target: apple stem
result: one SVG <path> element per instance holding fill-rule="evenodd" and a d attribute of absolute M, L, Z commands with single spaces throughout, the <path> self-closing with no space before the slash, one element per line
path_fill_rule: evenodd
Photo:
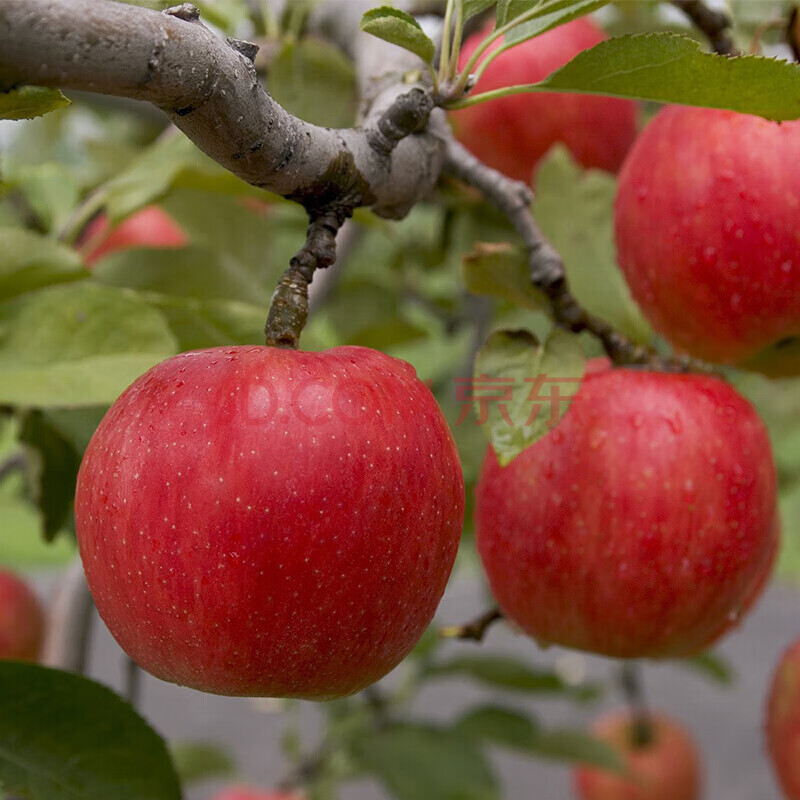
<path fill-rule="evenodd" d="M 444 627 L 439 632 L 440 636 L 444 638 L 468 640 L 479 642 L 483 640 L 489 628 L 496 622 L 504 619 L 504 614 L 500 609 L 495 607 L 485 612 L 475 619 L 468 623 L 461 625 Z"/>
<path fill-rule="evenodd" d="M 635 747 L 645 747 L 653 742 L 654 732 L 651 715 L 645 699 L 641 671 L 637 663 L 633 661 L 627 661 L 620 667 L 619 682 L 623 694 L 626 698 L 631 710 L 632 723 L 631 728 L 631 741 Z"/>

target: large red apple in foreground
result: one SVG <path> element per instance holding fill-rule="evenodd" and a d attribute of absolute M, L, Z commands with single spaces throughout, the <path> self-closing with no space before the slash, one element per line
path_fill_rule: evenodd
<path fill-rule="evenodd" d="M 5 570 L 0 570 L 0 659 L 35 660 L 38 656 L 44 633 L 44 616 L 39 601 L 27 585 L 15 575 Z"/>
<path fill-rule="evenodd" d="M 520 94 L 492 100 L 452 113 L 451 117 L 457 137 L 466 147 L 487 164 L 516 179 L 529 183 L 537 163 L 556 142 L 563 142 L 582 165 L 612 171 L 617 171 L 636 135 L 637 105 L 632 101 L 596 96 L 546 93 L 542 94 Z M 601 29 L 585 17 L 561 26 L 521 44 L 498 56 L 486 69 L 472 92 L 477 94 L 512 85 L 537 82 L 561 67 L 582 51 L 598 44 L 607 37 Z M 466 40 L 459 63 L 462 69 L 480 43 L 492 30 L 492 25 Z"/>
<path fill-rule="evenodd" d="M 239 786 L 229 788 L 216 795 L 212 800 L 302 800 L 302 796 L 295 793 L 289 793 L 276 790 L 262 790 Z"/>
<path fill-rule="evenodd" d="M 768 703 L 765 729 L 768 749 L 774 769 L 787 800 L 800 800 L 800 639 L 783 654 L 774 676 Z"/>
<path fill-rule="evenodd" d="M 661 111 L 638 139 L 621 171 L 615 208 L 616 239 L 620 263 L 633 294 L 654 327 L 679 348 L 699 358 L 757 369 L 774 376 L 800 373 L 800 169 L 800 122 L 776 123 L 734 112 L 674 106 Z"/>
<path fill-rule="evenodd" d="M 191 352 L 163 361 L 129 387 L 110 409 L 89 444 L 79 474 L 75 509 L 78 541 L 89 584 L 100 614 L 122 647 L 139 665 L 160 678 L 209 692 L 234 695 L 328 698 L 349 694 L 381 678 L 406 656 L 431 621 L 453 565 L 463 521 L 464 485 L 457 449 L 434 397 L 408 364 L 364 347 L 341 347 L 317 354 L 262 347 L 233 347 Z"/>
<path fill-rule="evenodd" d="M 502 469 L 489 449 L 477 491 L 477 543 L 494 595 L 506 614 L 535 639 L 618 657 L 676 657 L 699 651 L 724 632 L 752 603 L 764 584 L 778 533 L 775 472 L 766 430 L 749 403 L 724 382 L 710 377 L 600 368 L 588 374 L 562 423 Z"/>
<path fill-rule="evenodd" d="M 592 728 L 594 735 L 611 745 L 619 752 L 628 771 L 625 776 L 597 768 L 583 767 L 575 771 L 576 795 L 583 800 L 699 800 L 701 795 L 702 773 L 696 746 L 687 732 L 675 722 L 662 714 L 653 714 L 649 717 L 651 741 L 643 744 L 637 741 L 630 712 L 622 711 L 602 717 Z"/>
<path fill-rule="evenodd" d="M 157 206 L 148 206 L 132 214 L 113 229 L 104 213 L 95 217 L 87 227 L 82 237 L 83 244 L 90 249 L 83 254 L 86 264 L 91 265 L 113 252 L 136 247 L 165 248 L 179 248 L 188 244 L 186 234 L 170 215 Z"/>

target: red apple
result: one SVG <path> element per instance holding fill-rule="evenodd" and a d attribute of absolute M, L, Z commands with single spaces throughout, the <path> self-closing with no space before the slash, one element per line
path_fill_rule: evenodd
<path fill-rule="evenodd" d="M 723 381 L 710 377 L 603 368 L 589 371 L 571 407 L 559 425 L 503 469 L 490 449 L 477 489 L 476 526 L 478 548 L 494 594 L 507 616 L 538 640 L 619 657 L 676 657 L 698 652 L 723 633 L 754 601 L 763 584 L 777 536 L 776 479 L 767 432 L 750 404 Z"/>
<path fill-rule="evenodd" d="M 0 659 L 37 660 L 44 633 L 44 619 L 42 609 L 38 599 L 24 582 L 11 572 L 0 570 Z"/>
<path fill-rule="evenodd" d="M 784 794 L 788 800 L 800 800 L 800 639 L 783 654 L 774 676 L 768 703 L 765 728 L 768 751 L 777 777 Z"/>
<path fill-rule="evenodd" d="M 549 94 L 520 94 L 488 101 L 450 114 L 456 136 L 466 147 L 487 164 L 518 180 L 529 182 L 537 163 L 556 142 L 563 142 L 582 165 L 612 171 L 619 168 L 636 135 L 637 105 L 632 101 L 597 96 Z M 579 53 L 602 42 L 607 37 L 601 29 L 585 17 L 568 23 L 514 47 L 496 58 L 486 69 L 472 92 L 476 94 L 512 85 L 537 82 L 561 67 Z M 459 63 L 462 68 L 480 43 L 492 29 L 492 25 L 466 40 Z M 499 41 L 490 50 L 499 46 Z"/>
<path fill-rule="evenodd" d="M 235 786 L 227 789 L 216 795 L 212 800 L 302 800 L 302 796 L 296 793 L 289 793 L 277 790 L 262 790 L 241 786 Z"/>
<path fill-rule="evenodd" d="M 702 773 L 696 746 L 689 734 L 679 724 L 662 714 L 653 714 L 649 716 L 651 741 L 644 743 L 638 742 L 630 711 L 621 711 L 604 716 L 592 728 L 594 735 L 615 748 L 619 753 L 627 769 L 626 775 L 591 767 L 581 767 L 574 772 L 576 795 L 583 800 L 699 800 L 701 795 Z"/>
<path fill-rule="evenodd" d="M 757 117 L 726 111 L 672 106 L 661 111 L 640 136 L 621 170 L 615 207 L 616 238 L 619 260 L 634 296 L 655 328 L 681 350 L 703 359 L 757 369 L 773 376 L 800 373 L 800 171 L 792 167 L 800 161 L 800 122 L 773 123 Z"/>
<path fill-rule="evenodd" d="M 84 247 L 89 249 L 83 253 L 86 264 L 91 265 L 113 252 L 136 247 L 165 248 L 179 248 L 185 246 L 188 240 L 184 232 L 171 216 L 154 204 L 134 213 L 112 229 L 107 217 L 103 214 L 98 215 L 88 225 L 81 238 Z"/>
<path fill-rule="evenodd" d="M 457 449 L 436 401 L 410 365 L 365 347 L 340 347 L 318 354 L 263 347 L 232 347 L 185 353 L 162 362 L 130 386 L 110 409 L 90 442 L 79 473 L 75 510 L 78 541 L 89 584 L 99 612 L 123 649 L 143 668 L 163 679 L 217 694 L 330 698 L 353 693 L 384 676 L 410 652 L 433 617 L 456 556 L 463 519 L 464 485 Z"/>

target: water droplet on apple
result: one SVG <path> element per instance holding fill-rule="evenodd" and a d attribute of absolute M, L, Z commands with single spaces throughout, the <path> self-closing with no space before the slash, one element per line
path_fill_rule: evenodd
<path fill-rule="evenodd" d="M 644 422 L 644 418 L 642 414 L 636 413 L 630 419 L 630 423 L 635 429 L 639 429 L 643 426 Z"/>

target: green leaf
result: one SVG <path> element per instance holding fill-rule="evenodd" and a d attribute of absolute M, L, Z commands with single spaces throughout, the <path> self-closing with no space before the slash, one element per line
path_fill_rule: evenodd
<path fill-rule="evenodd" d="M 133 292 L 99 286 L 93 282 L 85 281 L 80 283 L 51 287 L 0 304 L 0 403 L 45 407 L 83 406 L 110 403 L 134 380 L 156 363 L 177 352 L 177 343 L 163 316 Z"/>
<path fill-rule="evenodd" d="M 366 12 L 362 17 L 360 26 L 362 30 L 383 40 L 399 46 L 416 54 L 427 64 L 431 65 L 435 55 L 435 44 L 424 32 L 417 20 L 410 14 L 388 6 L 384 6 Z"/>
<path fill-rule="evenodd" d="M 26 413 L 20 432 L 20 441 L 25 445 L 30 475 L 29 480 L 32 490 L 32 497 L 41 514 L 45 541 L 52 541 L 56 534 L 66 525 L 72 510 L 77 475 L 82 456 L 69 441 L 37 410 Z"/>
<path fill-rule="evenodd" d="M 248 8 L 243 0 L 196 0 L 195 4 L 200 10 L 202 20 L 219 28 L 227 34 L 235 34 L 240 24 L 246 20 L 248 15 Z"/>
<path fill-rule="evenodd" d="M 0 119 L 11 120 L 29 119 L 41 116 L 55 110 L 68 106 L 72 102 L 58 90 L 49 88 L 30 86 L 25 86 L 0 93 Z"/>
<path fill-rule="evenodd" d="M 473 740 L 454 730 L 416 725 L 392 725 L 359 738 L 352 744 L 352 757 L 363 770 L 376 776 L 397 800 L 498 800 L 500 796 L 496 781 L 485 759 Z"/>
<path fill-rule="evenodd" d="M 515 91 L 550 91 L 605 95 L 659 102 L 727 109 L 757 115 L 774 120 L 791 120 L 800 117 L 800 64 L 752 55 L 729 58 L 703 51 L 699 43 L 683 35 L 656 33 L 612 38 L 580 53 L 567 64 L 539 83 L 516 87 Z"/>
<path fill-rule="evenodd" d="M 27 165 L 10 170 L 5 177 L 8 186 L 19 190 L 44 226 L 49 231 L 57 230 L 63 225 L 78 202 L 80 194 L 80 187 L 71 170 L 61 164 L 54 162 L 46 162 L 41 164 Z"/>
<path fill-rule="evenodd" d="M 458 720 L 455 726 L 458 731 L 468 737 L 511 748 L 524 751 L 528 750 L 534 745 L 537 725 L 527 715 L 501 707 L 483 706 L 470 710 Z"/>
<path fill-rule="evenodd" d="M 523 14 L 533 9 L 537 6 L 541 5 L 542 0 L 497 0 L 496 15 L 496 28 L 502 27 Z"/>
<path fill-rule="evenodd" d="M 175 768 L 182 784 L 186 785 L 207 780 L 211 778 L 222 778 L 231 776 L 236 770 L 236 764 L 229 752 L 215 743 L 199 741 L 182 741 L 171 743 L 170 749 Z"/>
<path fill-rule="evenodd" d="M 525 449 L 547 433 L 566 412 L 568 404 L 578 390 L 585 368 L 585 359 L 578 337 L 556 328 L 543 345 L 539 345 L 534 336 L 526 331 L 495 331 L 478 353 L 475 361 L 472 390 L 477 421 L 483 426 L 501 465 L 505 466 Z"/>
<path fill-rule="evenodd" d="M 53 543 L 47 544 L 41 536 L 42 523 L 40 514 L 27 502 L 20 498 L 0 494 L 0 565 L 20 569 L 25 569 L 63 566 L 74 559 L 76 551 L 74 540 L 66 536 L 58 537 Z"/>
<path fill-rule="evenodd" d="M 537 170 L 537 188 L 534 212 L 541 229 L 563 258 L 571 290 L 581 304 L 638 343 L 647 344 L 652 340 L 652 330 L 634 301 L 616 261 L 612 218 L 616 184 L 615 178 L 598 170 L 582 170 L 563 146 L 556 146 Z"/>
<path fill-rule="evenodd" d="M 185 136 L 175 135 L 158 141 L 149 147 L 130 165 L 105 185 L 106 209 L 113 223 L 118 221 L 144 206 L 161 198 L 174 186 L 208 190 L 221 193 L 258 197 L 264 199 L 273 197 L 237 178 L 200 151 Z"/>
<path fill-rule="evenodd" d="M 301 41 L 287 41 L 270 65 L 266 81 L 267 87 L 274 99 L 290 112 L 311 123 L 323 126 L 342 128 L 354 125 L 358 101 L 355 71 L 351 62 L 336 46 L 323 40 L 306 38 Z"/>
<path fill-rule="evenodd" d="M 80 258 L 74 251 L 50 239 L 21 228 L 0 228 L 0 301 L 4 301 L 21 294 L 53 284 L 69 282 L 79 280 L 88 276 Z"/>
<path fill-rule="evenodd" d="M 579 729 L 560 728 L 558 729 L 537 729 L 535 737 L 528 751 L 532 755 L 561 762 L 586 764 L 621 773 L 625 771 L 625 767 L 618 753 L 608 744 Z"/>
<path fill-rule="evenodd" d="M 537 310 L 548 309 L 550 304 L 546 296 L 531 283 L 529 268 L 523 251 L 520 247 L 506 243 L 477 243 L 473 253 L 463 258 L 463 277 L 466 288 L 474 294 L 500 297 L 522 307 Z"/>
<path fill-rule="evenodd" d="M 593 12 L 607 5 L 610 0 L 552 0 L 543 4 L 532 19 L 516 26 L 505 35 L 503 49 L 506 50 L 513 46 L 568 22 Z"/>
<path fill-rule="evenodd" d="M 731 665 L 718 653 L 707 651 L 697 655 L 675 661 L 676 665 L 684 666 L 699 673 L 705 677 L 719 684 L 730 685 L 733 681 L 735 676 Z"/>
<path fill-rule="evenodd" d="M 463 8 L 464 22 L 485 11 L 495 4 L 496 0 L 463 0 Z"/>
<path fill-rule="evenodd" d="M 573 686 L 566 683 L 552 670 L 538 670 L 515 658 L 508 656 L 488 655 L 458 657 L 427 667 L 426 674 L 430 676 L 462 676 L 472 678 L 487 685 L 511 691 L 541 693 L 567 694 L 581 701 L 595 698 L 599 693 L 599 687 L 592 685 Z"/>
<path fill-rule="evenodd" d="M 0 662 L 0 783 L 6 794 L 49 800 L 181 800 L 180 786 L 164 742 L 129 705 L 108 689 L 83 677 L 39 666 L 14 662 Z"/>

